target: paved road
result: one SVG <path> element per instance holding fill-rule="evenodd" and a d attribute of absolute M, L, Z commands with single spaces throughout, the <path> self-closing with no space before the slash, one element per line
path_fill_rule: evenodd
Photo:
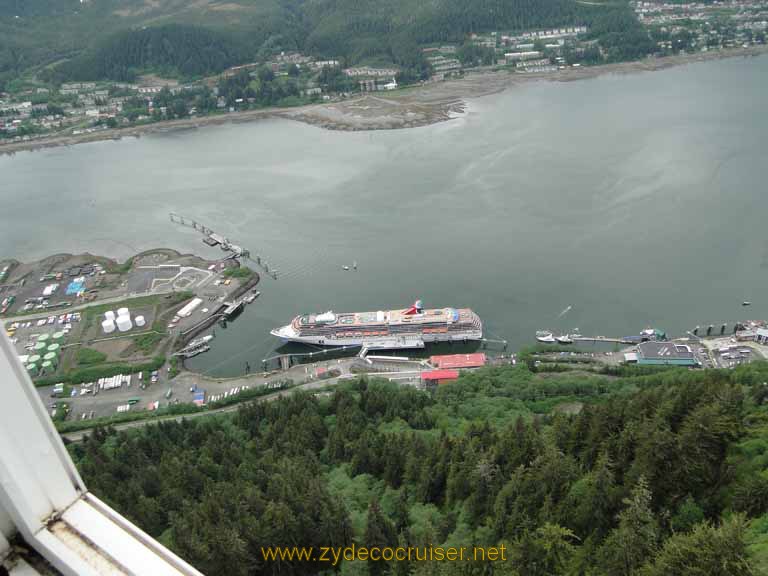
<path fill-rule="evenodd" d="M 160 422 L 169 421 L 173 421 L 180 422 L 185 419 L 190 419 L 232 412 L 236 411 L 244 403 L 239 403 L 227 407 L 183 415 L 153 418 L 113 425 L 112 428 L 118 430 L 122 430 L 140 427 Z M 330 385 L 337 384 L 340 378 L 336 378 L 325 380 L 318 380 L 273 393 L 251 400 L 251 402 L 265 402 L 274 400 L 293 393 L 298 390 L 309 390 L 323 388 Z M 79 442 L 87 435 L 93 432 L 93 429 L 61 434 L 62 437 L 73 442 Z"/>
<path fill-rule="evenodd" d="M 352 377 L 351 367 L 361 361 L 356 358 L 345 358 L 304 365 L 296 365 L 286 371 L 273 373 L 266 375 L 258 374 L 226 379 L 213 379 L 194 372 L 183 372 L 166 384 L 174 389 L 174 397 L 187 402 L 192 402 L 192 394 L 189 390 L 193 388 L 205 390 L 209 398 L 213 395 L 221 394 L 233 388 L 248 385 L 251 389 L 280 381 L 290 380 L 295 384 L 291 388 L 262 396 L 254 401 L 270 401 L 298 390 L 312 390 L 336 384 L 340 381 Z M 164 394 L 167 385 L 153 385 L 145 391 L 125 387 L 112 391 L 102 392 L 96 396 L 76 397 L 62 400 L 71 405 L 75 419 L 79 413 L 97 410 L 96 402 L 102 410 L 99 414 L 108 415 L 114 413 L 115 406 L 125 403 L 132 395 L 140 395 L 143 402 L 158 400 L 165 403 Z M 420 361 L 395 363 L 389 362 L 372 364 L 367 367 L 382 376 L 390 377 L 398 381 L 409 380 L 417 383 L 420 379 Z M 114 425 L 119 430 L 139 427 L 157 422 L 173 420 L 180 421 L 185 418 L 194 418 L 235 411 L 238 407 L 238 403 L 227 407 L 185 415 L 160 417 Z M 318 380 L 317 375 L 323 370 L 336 369 L 340 371 L 340 377 Z M 90 430 L 63 434 L 63 437 L 73 441 L 80 441 Z M 44 400 L 48 400 L 43 390 L 39 389 Z"/>

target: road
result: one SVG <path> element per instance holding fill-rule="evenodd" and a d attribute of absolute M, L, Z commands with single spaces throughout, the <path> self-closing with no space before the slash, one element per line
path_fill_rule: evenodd
<path fill-rule="evenodd" d="M 228 413 L 237 411 L 244 402 L 222 408 L 182 415 L 174 416 L 167 416 L 112 425 L 111 427 L 116 430 L 123 430 L 140 427 L 161 422 L 173 421 L 180 422 L 185 419 L 190 419 Z M 298 390 L 309 390 L 321 388 L 338 383 L 339 378 L 315 381 L 300 385 L 263 396 L 248 402 L 265 402 L 274 400 L 293 393 Z M 93 429 L 61 434 L 62 438 L 74 442 L 82 441 L 85 436 L 92 433 Z"/>
<path fill-rule="evenodd" d="M 254 388 L 281 381 L 290 380 L 294 385 L 290 388 L 260 397 L 254 401 L 270 401 L 298 390 L 311 390 L 334 385 L 353 376 L 352 367 L 362 362 L 357 358 L 344 358 L 305 365 L 296 365 L 285 371 L 266 375 L 258 374 L 226 379 L 213 379 L 194 372 L 183 372 L 166 384 L 162 382 L 143 391 L 124 387 L 111 391 L 102 392 L 95 396 L 79 396 L 63 400 L 72 406 L 72 417 L 94 409 L 98 415 L 113 415 L 115 407 L 126 402 L 130 396 L 141 395 L 142 403 L 157 400 L 164 402 L 164 393 L 168 386 L 174 390 L 174 398 L 190 403 L 193 395 L 190 389 L 205 390 L 208 398 L 245 385 Z M 365 365 L 368 369 L 374 371 L 369 375 L 416 382 L 420 381 L 420 360 L 395 363 L 390 362 Z M 113 425 L 116 430 L 135 428 L 162 421 L 180 421 L 185 418 L 193 418 L 236 411 L 239 403 L 228 407 L 185 415 L 160 417 Z M 90 430 L 61 434 L 69 440 L 80 441 Z M 335 369 L 340 371 L 339 377 L 324 379 L 317 378 L 325 370 Z M 48 397 L 43 389 L 38 389 L 45 403 Z"/>

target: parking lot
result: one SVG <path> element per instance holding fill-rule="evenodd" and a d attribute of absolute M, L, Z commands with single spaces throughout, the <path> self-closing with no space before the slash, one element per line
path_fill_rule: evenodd
<path fill-rule="evenodd" d="M 707 361 L 704 367 L 725 368 L 733 368 L 742 364 L 746 364 L 758 360 L 764 360 L 768 355 L 768 347 L 753 342 L 747 341 L 739 342 L 735 337 L 721 337 L 723 338 L 706 339 L 702 340 L 700 348 L 706 349 Z"/>
<path fill-rule="evenodd" d="M 38 276 L 28 274 L 22 278 L 14 278 L 12 283 L 4 285 L 4 293 L 3 300 L 7 299 L 11 301 L 8 306 L 3 306 L 4 314 L 10 315 L 15 314 L 45 311 L 50 311 L 52 314 L 74 304 L 86 301 L 93 297 L 93 290 L 99 286 L 102 278 L 107 273 L 99 264 L 93 263 L 86 266 L 77 266 L 55 273 L 45 273 Z"/>

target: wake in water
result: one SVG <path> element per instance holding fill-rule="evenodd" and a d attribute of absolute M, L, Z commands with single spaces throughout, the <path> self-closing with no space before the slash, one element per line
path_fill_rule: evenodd
<path fill-rule="evenodd" d="M 572 306 L 570 305 L 564 309 L 558 316 L 558 319 L 563 317 L 566 314 L 572 309 Z"/>

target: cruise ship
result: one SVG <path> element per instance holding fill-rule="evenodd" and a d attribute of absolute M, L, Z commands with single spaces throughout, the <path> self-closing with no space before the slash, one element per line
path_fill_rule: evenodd
<path fill-rule="evenodd" d="M 444 308 L 424 309 L 420 300 L 409 308 L 385 311 L 342 313 L 327 312 L 323 313 L 299 315 L 288 325 L 272 330 L 271 334 L 285 341 L 328 346 L 366 346 L 380 348 L 406 348 L 423 347 L 424 343 L 436 342 L 482 340 L 482 321 L 471 309 Z"/>

